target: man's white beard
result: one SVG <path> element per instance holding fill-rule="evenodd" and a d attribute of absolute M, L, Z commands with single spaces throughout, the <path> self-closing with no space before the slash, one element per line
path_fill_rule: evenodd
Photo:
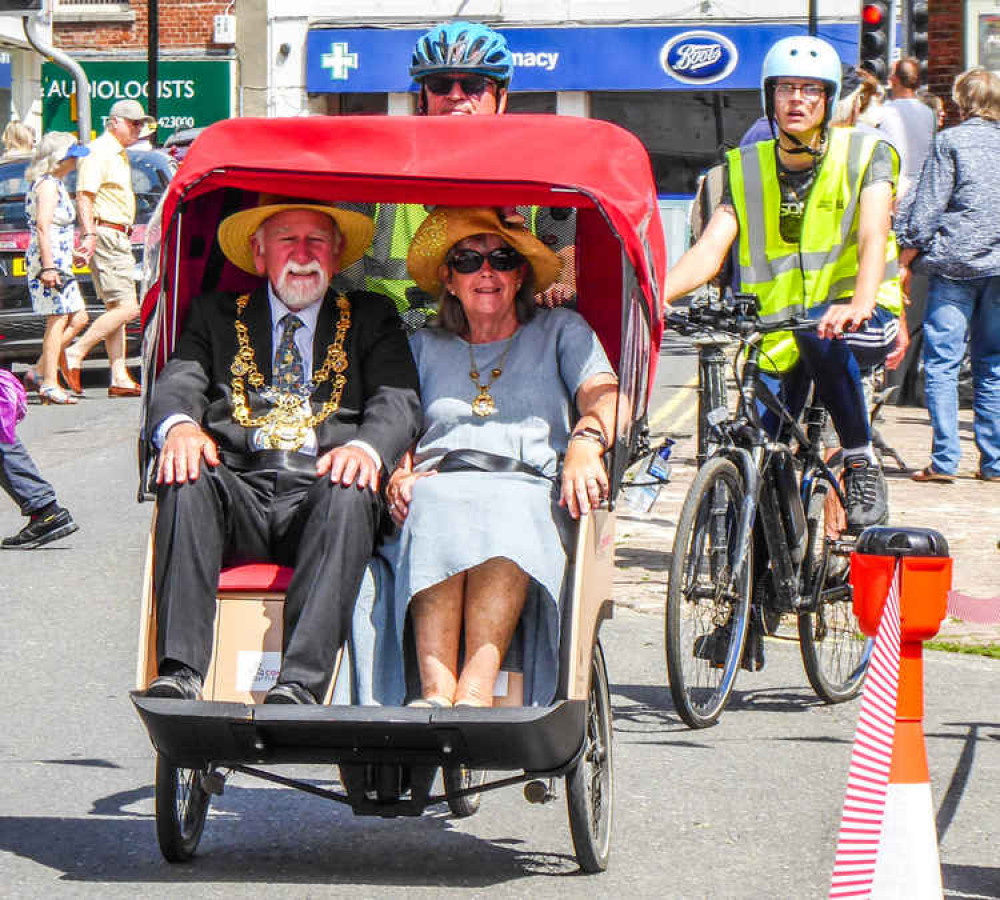
<path fill-rule="evenodd" d="M 274 289 L 279 298 L 289 309 L 296 310 L 305 309 L 319 300 L 325 295 L 329 282 L 319 262 L 315 260 L 305 265 L 301 265 L 289 260 L 274 283 Z M 303 275 L 315 272 L 320 277 L 307 281 L 289 280 L 289 274 Z"/>

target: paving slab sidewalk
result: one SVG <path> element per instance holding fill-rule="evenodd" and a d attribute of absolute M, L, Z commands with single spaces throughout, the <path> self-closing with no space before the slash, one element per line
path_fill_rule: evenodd
<path fill-rule="evenodd" d="M 971 410 L 960 411 L 960 431 L 963 456 L 958 478 L 950 484 L 912 482 L 910 472 L 928 464 L 931 432 L 927 411 L 917 407 L 886 407 L 878 427 L 885 440 L 897 449 L 910 470 L 901 473 L 893 461 L 886 461 L 892 523 L 932 528 L 944 534 L 954 561 L 953 591 L 975 601 L 968 606 L 995 610 L 995 624 L 976 623 L 949 616 L 942 625 L 939 639 L 960 644 L 985 644 L 1000 647 L 1000 484 L 977 481 L 978 455 L 973 436 Z M 667 421 L 653 438 L 657 441 L 666 433 L 675 439 L 673 475 L 648 516 L 635 515 L 620 505 L 616 552 L 617 568 L 615 602 L 642 611 L 663 612 L 675 525 L 688 488 L 695 473 L 695 443 L 690 418 L 675 432 Z"/>

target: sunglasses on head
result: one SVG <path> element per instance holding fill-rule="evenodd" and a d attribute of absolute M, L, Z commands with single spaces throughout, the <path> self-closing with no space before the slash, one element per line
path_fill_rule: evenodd
<path fill-rule="evenodd" d="M 457 82 L 465 95 L 471 97 L 478 97 L 484 94 L 489 84 L 489 79 L 481 75 L 465 75 L 461 76 L 439 75 L 433 75 L 425 78 L 423 82 L 429 92 L 439 96 L 445 96 L 452 92 L 452 86 Z"/>
<path fill-rule="evenodd" d="M 511 247 L 499 247 L 486 254 L 470 249 L 457 250 L 447 258 L 447 263 L 453 270 L 462 274 L 471 274 L 480 270 L 487 259 L 492 269 L 496 271 L 511 271 L 516 269 L 525 262 L 524 257 Z"/>

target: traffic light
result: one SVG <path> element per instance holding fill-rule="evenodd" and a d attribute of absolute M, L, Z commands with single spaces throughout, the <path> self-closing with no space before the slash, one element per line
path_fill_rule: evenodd
<path fill-rule="evenodd" d="M 889 72 L 889 63 L 891 50 L 890 31 L 892 26 L 889 3 L 882 0 L 867 0 L 861 6 L 860 67 L 867 70 L 881 82 L 887 81 Z"/>
<path fill-rule="evenodd" d="M 42 10 L 43 6 L 43 0 L 0 0 L 0 15 L 11 13 L 18 14 Z"/>
<path fill-rule="evenodd" d="M 908 24 L 908 54 L 920 62 L 921 83 L 927 83 L 928 53 L 929 44 L 928 37 L 929 9 L 927 0 L 913 0 L 909 9 Z"/>

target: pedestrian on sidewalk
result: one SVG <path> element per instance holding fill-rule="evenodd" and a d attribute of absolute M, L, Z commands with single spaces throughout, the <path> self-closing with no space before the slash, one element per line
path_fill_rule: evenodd
<path fill-rule="evenodd" d="M 90 153 L 80 164 L 77 182 L 77 203 L 82 234 L 81 257 L 90 264 L 97 294 L 108 309 L 93 321 L 84 335 L 65 352 L 72 391 L 80 393 L 80 369 L 83 359 L 97 343 L 104 340 L 111 369 L 111 383 L 107 393 L 112 397 L 139 396 L 140 388 L 132 379 L 126 367 L 125 325 L 139 314 L 133 271 L 135 265 L 130 238 L 135 215 L 135 197 L 131 180 L 131 169 L 126 149 L 154 130 L 156 124 L 137 100 L 119 100 L 110 109 L 105 132 L 89 145 Z"/>
<path fill-rule="evenodd" d="M 1000 482 L 1000 214 L 997 209 L 1000 184 L 1000 76 L 978 66 L 956 77 L 953 95 L 962 123 L 939 134 L 912 198 L 896 226 L 902 247 L 901 278 L 906 287 L 911 264 L 919 255 L 930 275 L 924 351 L 927 405 L 933 432 L 930 464 L 912 476 L 915 481 L 952 482 L 962 457 L 958 429 L 958 377 L 967 342 L 971 353 L 974 391 L 974 432 L 981 458 L 977 478 Z"/>
<path fill-rule="evenodd" d="M 16 435 L 16 425 L 26 412 L 25 391 L 19 380 L 7 370 L 0 368 L 0 485 L 19 507 L 23 515 L 29 518 L 28 524 L 17 534 L 3 539 L 0 545 L 3 549 L 26 550 L 36 548 L 75 532 L 79 528 L 68 511 L 59 505 L 53 488 L 41 475 L 27 450 Z"/>

